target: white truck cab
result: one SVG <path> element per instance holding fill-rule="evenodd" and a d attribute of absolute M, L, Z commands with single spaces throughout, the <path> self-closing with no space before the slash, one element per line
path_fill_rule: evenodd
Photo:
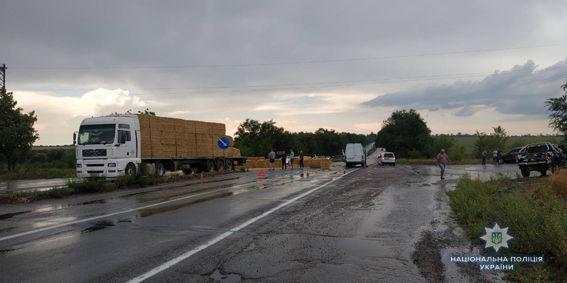
<path fill-rule="evenodd" d="M 343 153 L 343 160 L 346 164 L 347 167 L 351 167 L 351 166 L 359 164 L 365 167 L 367 163 L 366 160 L 366 150 L 364 150 L 362 144 L 358 143 L 348 143 L 345 148 L 344 152 Z"/>
<path fill-rule="evenodd" d="M 108 116 L 88 118 L 83 120 L 78 131 L 78 135 L 74 134 L 74 143 L 76 136 L 77 177 L 102 176 L 113 178 L 117 177 L 126 173 L 134 175 L 138 166 L 141 162 L 140 151 L 140 137 L 139 133 L 140 129 L 139 121 L 137 115 L 112 115 Z"/>

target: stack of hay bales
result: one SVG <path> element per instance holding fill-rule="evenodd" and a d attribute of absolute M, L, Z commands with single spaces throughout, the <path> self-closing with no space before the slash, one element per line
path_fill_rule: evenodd
<path fill-rule="evenodd" d="M 245 164 L 244 163 L 244 168 L 249 169 L 256 168 L 256 160 L 248 160 L 248 158 Z"/>
<path fill-rule="evenodd" d="M 212 157 L 224 157 L 223 151 L 218 147 L 217 142 L 219 138 L 225 136 L 226 128 L 224 124 L 169 118 L 150 115 L 145 115 L 137 114 L 140 122 L 141 144 L 141 158 L 189 158 Z M 226 157 L 240 157 L 240 150 L 230 147 L 226 151 Z M 232 147 L 233 143 L 233 139 L 229 137 Z"/>
<path fill-rule="evenodd" d="M 321 163 L 322 159 L 312 159 L 311 161 L 310 159 L 309 166 L 311 168 L 321 168 Z"/>
<path fill-rule="evenodd" d="M 334 165 L 333 162 L 328 159 L 313 159 L 309 158 L 308 160 L 307 157 L 304 161 L 305 167 L 316 168 L 320 168 L 324 170 L 330 170 L 330 168 Z"/>
<path fill-rule="evenodd" d="M 320 164 L 320 168 L 324 170 L 330 170 L 330 168 L 332 165 L 332 161 L 331 161 L 328 159 L 322 159 Z"/>

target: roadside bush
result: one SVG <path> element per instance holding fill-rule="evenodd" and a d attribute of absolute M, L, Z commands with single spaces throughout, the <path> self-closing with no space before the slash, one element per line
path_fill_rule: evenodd
<path fill-rule="evenodd" d="M 90 193 L 96 193 L 101 192 L 108 191 L 112 190 L 115 186 L 111 183 L 107 182 L 105 178 L 93 177 L 88 177 L 83 179 L 77 180 L 71 180 L 67 182 L 67 186 L 77 192 L 89 194 Z"/>
<path fill-rule="evenodd" d="M 138 167 L 138 169 L 135 176 L 124 175 L 117 178 L 114 183 L 116 188 L 130 187 L 134 186 L 145 187 L 154 184 L 156 181 L 156 176 L 148 174 L 147 165 L 146 163 L 141 163 Z"/>
<path fill-rule="evenodd" d="M 462 145 L 455 145 L 451 151 L 449 152 L 448 153 L 451 160 L 456 161 L 461 161 L 466 158 L 465 153 L 465 147 Z"/>
<path fill-rule="evenodd" d="M 3 199 L 11 203 L 19 203 L 23 201 L 35 201 L 44 199 L 49 198 L 64 198 L 74 193 L 74 190 L 68 187 L 55 187 L 50 190 L 45 191 L 41 191 L 37 190 L 20 192 L 3 196 Z"/>
<path fill-rule="evenodd" d="M 510 249 L 502 249 L 498 254 L 519 255 L 544 255 L 547 264 L 555 268 L 567 270 L 567 224 L 567 202 L 559 197 L 550 189 L 546 180 L 537 180 L 530 183 L 522 182 L 505 177 L 499 177 L 487 182 L 471 179 L 467 176 L 460 179 L 456 190 L 448 192 L 449 202 L 455 214 L 457 222 L 461 225 L 473 242 L 482 243 L 479 237 L 485 233 L 484 227 L 492 226 L 496 221 L 501 227 L 510 227 L 510 233 L 514 238 L 510 244 Z"/>
<path fill-rule="evenodd" d="M 555 174 L 551 175 L 550 179 L 551 185 L 551 189 L 558 195 L 562 197 L 567 200 L 567 170 L 564 169 Z"/>
<path fill-rule="evenodd" d="M 71 188 L 63 186 L 64 187 L 55 187 L 50 190 L 41 193 L 45 193 L 45 198 L 64 198 L 74 193 L 74 190 Z"/>
<path fill-rule="evenodd" d="M 420 151 L 414 149 L 414 150 L 409 151 L 408 156 L 409 158 L 416 159 L 421 159 L 425 157 L 423 153 Z"/>
<path fill-rule="evenodd" d="M 27 179 L 40 179 L 63 178 L 70 178 L 76 176 L 76 168 L 39 168 L 34 165 L 22 165 L 17 167 L 12 171 L 8 171 L 4 169 L 0 170 L 0 181 L 20 180 Z"/>

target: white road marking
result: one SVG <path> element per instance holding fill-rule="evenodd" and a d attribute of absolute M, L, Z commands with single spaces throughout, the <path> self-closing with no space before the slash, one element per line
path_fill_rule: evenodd
<path fill-rule="evenodd" d="M 152 207 L 161 205 L 182 200 L 199 196 L 201 195 L 213 193 L 214 192 L 205 192 L 203 193 L 197 194 L 175 199 L 162 202 L 158 203 L 135 208 L 128 209 L 113 213 L 97 216 L 79 220 L 63 223 L 51 226 L 44 227 L 42 228 L 20 233 L 0 238 L 0 242 L 3 241 L 32 234 L 54 229 L 71 225 L 108 217 L 112 216 L 131 212 Z"/>
<path fill-rule="evenodd" d="M 260 219 L 265 217 L 282 208 L 324 187 L 349 174 L 361 169 L 355 169 L 328 182 L 322 185 L 304 193 L 281 204 L 272 209 L 265 212 L 220 235 L 206 243 L 175 258 L 129 281 L 126 283 L 136 283 L 144 281 L 186 259 L 197 253 L 237 232 Z"/>

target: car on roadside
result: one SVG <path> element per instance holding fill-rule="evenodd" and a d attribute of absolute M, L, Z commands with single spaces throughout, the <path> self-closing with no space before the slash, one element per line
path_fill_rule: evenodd
<path fill-rule="evenodd" d="M 395 166 L 396 162 L 394 161 L 396 160 L 395 155 L 393 152 L 384 152 L 379 158 L 379 165 L 382 166 L 386 164 L 386 165 Z"/>
<path fill-rule="evenodd" d="M 516 163 L 518 154 L 524 147 L 518 147 L 514 148 L 507 153 L 503 153 L 500 158 L 500 163 Z"/>
<path fill-rule="evenodd" d="M 560 168 L 564 168 L 567 161 L 567 152 L 564 148 L 554 144 L 545 142 L 547 143 L 532 144 L 528 145 L 519 152 L 518 157 L 518 165 L 523 177 L 529 177 L 531 171 L 537 171 L 543 176 L 547 176 L 547 172 L 549 169 L 553 173 Z"/>

